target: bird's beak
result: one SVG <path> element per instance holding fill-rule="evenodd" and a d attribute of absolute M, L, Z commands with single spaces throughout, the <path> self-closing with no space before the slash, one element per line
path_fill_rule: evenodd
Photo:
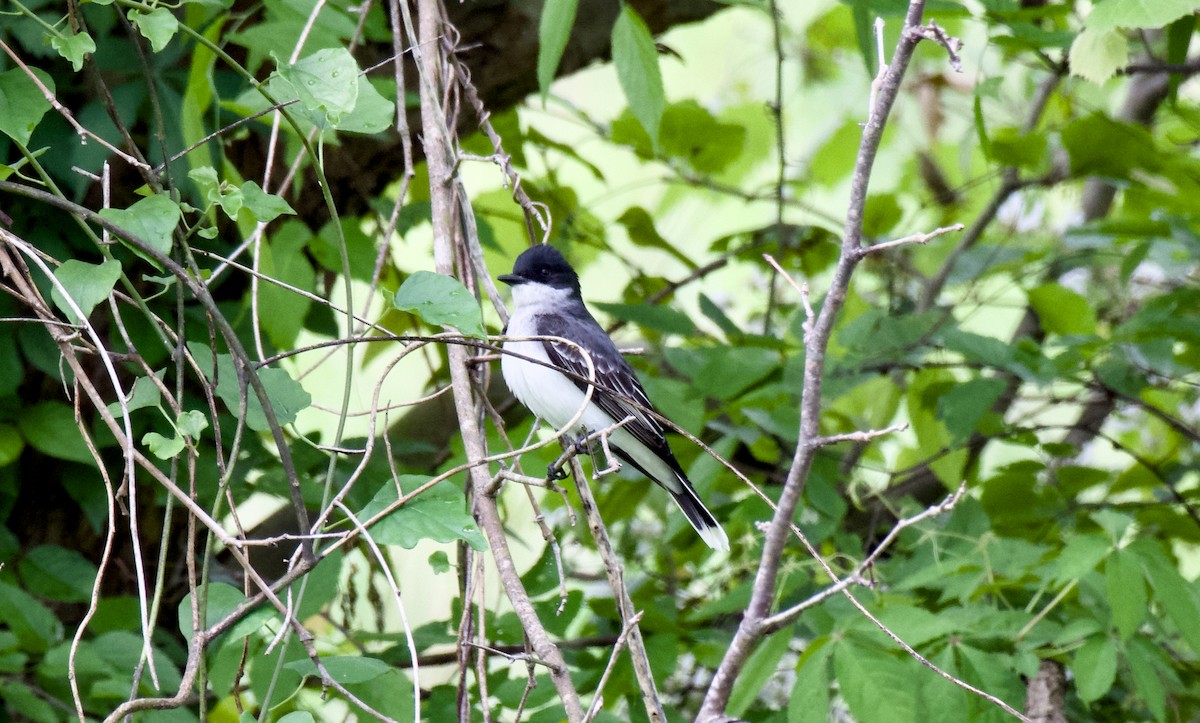
<path fill-rule="evenodd" d="M 513 274 L 504 274 L 497 277 L 499 281 L 511 286 L 519 285 L 526 282 L 525 278 L 521 276 Z"/>

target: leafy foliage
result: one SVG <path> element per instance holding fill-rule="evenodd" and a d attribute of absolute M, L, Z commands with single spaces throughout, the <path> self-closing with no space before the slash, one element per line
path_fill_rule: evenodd
<path fill-rule="evenodd" d="M 624 471 L 594 483 L 668 720 L 695 716 L 753 595 L 763 534 L 796 455 L 811 315 L 827 305 L 876 67 L 875 16 L 891 49 L 905 4 L 875 0 L 789 4 L 734 4 L 703 25 L 653 36 L 651 6 L 622 5 L 602 23 L 574 0 L 550 1 L 528 29 L 541 43 L 530 63 L 545 102 L 485 108 L 498 141 L 478 132 L 468 85 L 453 86 L 449 131 L 464 134 L 453 183 L 399 158 L 378 153 L 426 87 L 395 83 L 390 5 L 266 0 L 252 11 L 218 0 L 163 4 L 119 0 L 78 4 L 15 3 L 0 32 L 0 269 L 0 710 L 10 719 L 53 721 L 137 713 L 137 720 L 334 720 L 374 713 L 397 720 L 456 720 L 460 701 L 497 719 L 560 720 L 566 709 L 544 666 L 524 665 L 532 614 L 560 645 L 573 685 L 610 720 L 642 719 L 641 688 L 626 651 L 627 618 L 609 593 L 575 493 L 523 486 L 516 471 L 539 476 L 561 451 L 507 400 L 497 373 L 475 358 L 466 382 L 489 393 L 482 461 L 453 402 L 447 338 L 476 354 L 503 328 L 480 274 L 497 275 L 541 231 L 581 269 L 585 297 L 621 343 L 645 349 L 631 358 L 657 408 L 696 439 L 671 438 L 681 464 L 732 537 L 732 553 L 714 557 L 655 487 Z M 1063 674 L 1067 720 L 1192 720 L 1200 716 L 1200 474 L 1200 304 L 1195 33 L 1195 3 L 1182 0 L 1039 3 L 985 0 L 977 7 L 930 1 L 924 16 L 967 44 L 956 74 L 938 42 L 921 42 L 884 135 L 861 219 L 868 246 L 960 222 L 964 230 L 862 256 L 828 341 L 818 434 L 834 437 L 805 472 L 797 524 L 825 565 L 792 538 L 783 551 L 766 628 L 740 663 L 722 711 L 752 721 L 1006 720 L 1000 707 L 938 675 L 899 646 L 889 631 L 947 674 L 1021 710 L 1046 669 Z M 469 469 L 502 469 L 493 481 L 527 608 L 513 607 L 491 574 L 499 550 L 481 523 Z M 554 75 L 577 38 L 596 35 L 613 62 L 556 85 Z M 432 227 L 465 237 L 456 277 L 433 272 Z M 433 227 L 433 185 L 460 193 L 457 223 Z M 472 172 L 478 158 L 496 160 L 521 180 Z M 766 252 L 808 289 L 801 294 L 762 261 Z M 368 169 L 394 167 L 393 185 L 369 185 Z M 328 182 L 345 165 L 363 188 Z M 962 499 L 925 513 L 965 482 Z"/>

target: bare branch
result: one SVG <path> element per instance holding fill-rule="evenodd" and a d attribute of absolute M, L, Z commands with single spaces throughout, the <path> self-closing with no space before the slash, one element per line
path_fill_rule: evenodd
<path fill-rule="evenodd" d="M 858 252 L 860 257 L 905 245 L 914 244 L 924 245 L 933 239 L 946 233 L 963 230 L 964 226 L 960 223 L 956 223 L 949 226 L 938 228 L 931 232 L 915 234 L 898 239 L 861 248 Z"/>
<path fill-rule="evenodd" d="M 865 430 L 819 437 L 811 443 L 818 447 L 827 446 L 848 441 L 864 443 L 869 442 L 876 438 L 908 429 L 908 423 L 901 423 L 879 430 Z"/>

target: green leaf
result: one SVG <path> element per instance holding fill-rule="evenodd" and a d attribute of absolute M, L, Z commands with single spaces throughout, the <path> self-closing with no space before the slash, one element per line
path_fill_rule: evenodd
<path fill-rule="evenodd" d="M 431 570 L 436 574 L 442 574 L 450 571 L 452 566 L 446 552 L 441 549 L 430 554 L 428 560 Z"/>
<path fill-rule="evenodd" d="M 660 235 L 655 227 L 653 217 L 643 208 L 639 206 L 631 206 L 624 211 L 617 221 L 625 227 L 631 241 L 639 246 L 663 250 L 692 269 L 697 267 L 693 261 Z"/>
<path fill-rule="evenodd" d="M 0 467 L 6 466 L 19 459 L 21 453 L 24 448 L 24 441 L 17 427 L 10 424 L 0 423 Z"/>
<path fill-rule="evenodd" d="M 413 313 L 432 326 L 453 326 L 465 335 L 480 338 L 486 337 L 479 302 L 456 278 L 427 271 L 418 271 L 407 278 L 393 297 L 393 305 L 399 310 Z"/>
<path fill-rule="evenodd" d="M 72 408 L 65 404 L 55 401 L 45 401 L 23 410 L 17 421 L 25 440 L 37 450 L 49 456 L 94 466 L 95 462 L 85 442 L 76 425 Z"/>
<path fill-rule="evenodd" d="M 276 195 L 266 193 L 259 184 L 252 180 L 244 182 L 241 186 L 241 192 L 245 207 L 253 216 L 255 221 L 266 224 L 282 215 L 289 214 L 294 215 L 295 211 L 284 199 Z"/>
<path fill-rule="evenodd" d="M 840 689 L 853 716 L 860 721 L 883 721 L 918 720 L 916 687 L 912 682 L 913 671 L 901 661 L 876 648 L 856 643 L 851 639 L 845 639 L 836 646 L 834 664 Z"/>
<path fill-rule="evenodd" d="M 731 716 L 740 717 L 755 700 L 762 689 L 775 675 L 780 660 L 790 647 L 792 628 L 786 628 L 773 634 L 759 643 L 747 661 L 742 671 L 735 682 L 730 695 L 727 712 Z"/>
<path fill-rule="evenodd" d="M 1116 644 L 1105 635 L 1097 635 L 1088 639 L 1083 646 L 1076 651 L 1072 668 L 1076 682 L 1076 691 L 1080 699 L 1086 703 L 1094 701 L 1103 696 L 1113 685 L 1117 670 L 1118 658 Z"/>
<path fill-rule="evenodd" d="M 1183 638 L 1196 654 L 1200 654 L 1200 626 L 1196 623 L 1200 618 L 1200 594 L 1195 585 L 1185 580 L 1174 566 L 1169 563 L 1162 552 L 1147 545 L 1131 545 L 1129 549 L 1137 553 L 1142 563 L 1143 569 L 1154 591 L 1156 599 L 1169 619 L 1173 622 Z"/>
<path fill-rule="evenodd" d="M 942 420 L 954 443 L 964 441 L 974 433 L 984 415 L 989 411 L 1006 387 L 1006 383 L 1002 380 L 989 378 L 978 378 L 954 386 L 937 401 L 937 416 Z"/>
<path fill-rule="evenodd" d="M 178 30 L 178 22 L 174 15 L 166 7 L 158 7 L 148 12 L 130 10 L 128 14 L 129 19 L 138 29 L 141 34 L 149 41 L 154 52 L 161 52 Z"/>
<path fill-rule="evenodd" d="M 157 458 L 163 460 L 174 458 L 185 448 L 185 441 L 178 435 L 168 438 L 156 432 L 148 432 L 143 437 L 141 441 L 152 453 Z"/>
<path fill-rule="evenodd" d="M 682 336 L 689 336 L 695 333 L 695 328 L 690 319 L 686 314 L 667 306 L 644 304 L 625 304 L 596 302 L 591 305 L 618 319 L 634 323 L 645 328 Z"/>
<path fill-rule="evenodd" d="M 1084 297 L 1058 284 L 1049 283 L 1028 291 L 1028 297 L 1031 305 L 1038 315 L 1045 330 L 1049 332 L 1064 335 L 1080 335 L 1095 334 L 1097 325 L 1097 320 L 1095 312 Z"/>
<path fill-rule="evenodd" d="M 691 381 L 708 397 L 725 400 L 734 398 L 775 372 L 780 367 L 780 354 L 768 349 L 737 346 L 721 346 L 703 351 L 704 362 Z"/>
<path fill-rule="evenodd" d="M 1102 32 L 1118 28 L 1135 28 L 1154 29 L 1161 28 L 1178 19 L 1196 12 L 1197 8 L 1195 0 L 1103 0 L 1095 5 L 1085 21 L 1086 28 Z"/>
<path fill-rule="evenodd" d="M 27 145 L 35 128 L 51 106 L 41 91 L 24 70 L 17 68 L 0 74 L 0 133 L 7 135 L 23 145 Z M 54 80 L 44 71 L 33 67 L 33 72 L 46 87 L 53 93 L 55 88 Z"/>
<path fill-rule="evenodd" d="M 537 76 L 540 92 L 544 103 L 569 38 L 576 16 L 578 0 L 547 0 L 543 7 L 539 25 L 539 47 L 537 65 Z"/>
<path fill-rule="evenodd" d="M 20 562 L 18 568 L 28 591 L 42 598 L 60 602 L 84 602 L 90 599 L 97 572 L 96 567 L 78 552 L 53 545 L 41 545 L 30 550 Z"/>
<path fill-rule="evenodd" d="M 1069 52 L 1069 61 L 1071 74 L 1101 85 L 1128 64 L 1128 46 L 1126 38 L 1121 31 L 1113 29 L 1101 31 L 1086 27 L 1075 39 Z"/>
<path fill-rule="evenodd" d="M 12 680 L 0 680 L 0 700 L 4 701 L 7 709 L 15 716 L 12 720 L 25 720 L 39 723 L 61 720 L 61 713 L 39 695 L 44 695 L 43 691 L 36 692 L 28 686 L 14 679 Z"/>
<path fill-rule="evenodd" d="M 390 128 L 393 122 L 395 107 L 394 103 L 383 96 L 365 75 L 359 74 L 357 78 L 357 99 L 353 109 L 332 125 L 337 131 L 365 134 L 374 134 L 382 132 Z"/>
<path fill-rule="evenodd" d="M 330 124 L 336 126 L 343 116 L 354 109 L 358 96 L 358 67 L 353 57 L 345 47 L 321 49 L 292 65 L 280 64 L 279 75 L 290 82 L 301 104 L 310 111 L 323 114 Z"/>
<path fill-rule="evenodd" d="M 198 627 L 203 630 L 224 619 L 245 601 L 246 597 L 236 588 L 226 583 L 210 583 L 197 587 L 196 594 L 201 596 L 205 601 L 205 614 Z M 273 610 L 261 605 L 249 612 L 230 628 L 224 635 L 229 639 L 239 639 L 256 631 L 275 615 Z M 192 593 L 188 593 L 179 604 L 177 611 L 177 618 L 180 632 L 189 643 L 193 636 Z"/>
<path fill-rule="evenodd" d="M 369 530 L 378 543 L 396 544 L 411 550 L 419 542 L 426 539 L 442 542 L 466 541 L 473 548 L 480 551 L 487 550 L 486 540 L 467 511 L 462 490 L 448 482 L 442 482 L 421 493 L 379 521 Z M 366 507 L 356 515 L 363 523 L 398 500 L 395 484 L 385 484 Z M 402 486 L 412 489 L 427 481 L 425 477 L 403 474 L 400 479 Z"/>
<path fill-rule="evenodd" d="M 75 72 L 79 72 L 82 68 L 84 57 L 96 51 L 95 42 L 86 31 L 72 35 L 55 34 L 51 38 L 51 46 L 64 58 L 70 61 Z"/>
<path fill-rule="evenodd" d="M 1098 113 L 1072 121 L 1063 129 L 1061 137 L 1070 159 L 1071 174 L 1076 175 L 1095 175 L 1113 178 L 1125 178 L 1134 169 L 1154 164 L 1159 156 L 1154 139 L 1146 128 L 1133 124 L 1120 122 Z"/>
<path fill-rule="evenodd" d="M 1157 669 L 1159 666 L 1166 667 L 1163 663 L 1161 649 L 1156 648 L 1150 638 L 1138 638 L 1127 641 L 1124 652 L 1138 695 L 1144 700 L 1157 721 L 1166 721 L 1166 691 Z"/>
<path fill-rule="evenodd" d="M 303 292 L 314 292 L 316 276 L 304 247 L 312 241 L 312 232 L 299 221 L 289 220 L 279 225 L 267 243 L 260 245 L 259 270 L 271 279 Z M 293 348 L 298 336 L 304 328 L 306 318 L 313 303 L 309 297 L 274 283 L 263 283 L 259 291 L 259 306 L 262 326 L 275 346 L 282 348 Z M 337 266 L 340 270 L 340 253 Z"/>
<path fill-rule="evenodd" d="M 292 423 L 299 412 L 307 408 L 313 399 L 285 370 L 274 368 L 259 369 L 257 373 L 271 403 L 278 423 L 283 426 Z M 217 382 L 216 392 L 231 413 L 237 416 L 240 412 L 241 390 L 237 370 L 231 355 L 218 353 L 216 374 Z M 270 428 L 258 396 L 247 382 L 246 391 L 246 424 L 255 431 L 264 431 Z M 189 343 L 189 350 L 211 376 L 209 365 L 212 355 L 210 350 L 202 344 Z"/>
<path fill-rule="evenodd" d="M 800 658 L 795 682 L 788 704 L 787 710 L 789 723 L 828 723 L 830 712 L 829 671 L 829 660 L 835 647 L 827 636 L 812 640 Z"/>
<path fill-rule="evenodd" d="M 391 668 L 388 664 L 378 659 L 362 656 L 344 655 L 346 656 L 322 656 L 321 661 L 332 679 L 344 685 L 368 682 L 381 676 Z M 289 663 L 285 667 L 299 673 L 303 676 L 319 676 L 319 672 L 312 660 L 306 658 Z"/>
<path fill-rule="evenodd" d="M 113 259 L 109 259 L 98 265 L 88 263 L 70 258 L 54 271 L 55 278 L 60 282 L 67 295 L 73 300 L 85 317 L 89 316 L 95 307 L 107 299 L 121 275 L 121 263 Z M 52 299 L 57 307 L 64 312 L 72 322 L 77 324 L 83 322 L 71 308 L 66 298 L 56 285 L 51 292 Z"/>
<path fill-rule="evenodd" d="M 660 143 L 662 154 L 683 162 L 700 174 L 714 174 L 722 172 L 741 156 L 747 145 L 747 128 L 740 123 L 721 122 L 695 100 L 687 100 L 668 105 L 663 112 L 660 127 Z"/>
<path fill-rule="evenodd" d="M 1056 584 L 1061 585 L 1080 578 L 1096 569 L 1097 565 L 1103 560 L 1112 548 L 1112 542 L 1105 537 L 1097 534 L 1083 534 L 1071 536 L 1058 555 L 1055 561 L 1056 572 L 1055 577 Z"/>
<path fill-rule="evenodd" d="M 665 96 L 655 43 L 643 20 L 631 6 L 623 5 L 612 30 L 612 55 L 618 78 L 631 110 L 648 134 L 654 146 L 658 146 L 659 128 L 665 105 Z"/>
<path fill-rule="evenodd" d="M 1124 550 L 1116 550 L 1108 558 L 1105 569 L 1107 594 L 1112 613 L 1113 622 L 1122 640 L 1128 640 L 1138 628 L 1144 619 L 1148 608 L 1148 599 L 1145 582 L 1139 561 L 1134 553 Z"/>
<path fill-rule="evenodd" d="M 157 194 L 140 200 L 126 209 L 103 209 L 99 212 L 100 216 L 110 221 L 142 241 L 156 251 L 164 255 L 169 255 L 172 245 L 172 233 L 182 217 L 179 205 L 165 195 Z M 158 268 L 158 262 L 153 260 L 134 247 L 130 248 Z"/>
<path fill-rule="evenodd" d="M 209 423 L 208 418 L 201 412 L 197 410 L 190 410 L 180 414 L 176 422 L 176 426 L 180 433 L 194 440 L 199 438 L 204 429 L 208 429 Z"/>
<path fill-rule="evenodd" d="M 826 185 L 837 183 L 851 172 L 855 164 L 862 135 L 862 130 L 857 121 L 847 120 L 833 132 L 830 136 L 820 147 L 808 163 L 809 175 L 813 182 Z"/>
<path fill-rule="evenodd" d="M 11 632 L 20 640 L 21 648 L 30 653 L 43 653 L 53 644 L 62 639 L 63 634 L 62 625 L 54 614 L 33 597 L 23 590 L 6 582 L 0 581 L 0 618 Z"/>
<path fill-rule="evenodd" d="M 902 210 L 895 194 L 873 194 L 867 197 L 864 209 L 862 224 L 864 234 L 869 237 L 876 237 L 881 236 L 895 227 L 902 217 Z"/>
<path fill-rule="evenodd" d="M 995 129 L 988 141 L 989 147 L 989 157 L 1004 165 L 1030 169 L 1038 169 L 1045 161 L 1048 145 L 1048 139 L 1045 133 L 1036 132 L 1022 133 L 1019 129 L 1010 127 L 1001 127 Z"/>
<path fill-rule="evenodd" d="M 125 405 L 130 412 L 138 409 L 157 406 L 161 399 L 161 391 L 151 378 L 143 376 L 136 379 Z M 119 417 L 122 413 L 120 403 L 114 402 L 107 405 L 108 412 L 115 417 Z M 157 373 L 161 380 L 165 369 Z"/>

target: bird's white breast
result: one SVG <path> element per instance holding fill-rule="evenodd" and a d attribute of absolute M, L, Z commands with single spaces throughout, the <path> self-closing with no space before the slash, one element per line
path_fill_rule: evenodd
<path fill-rule="evenodd" d="M 585 395 L 572 380 L 557 371 L 551 366 L 543 366 L 505 353 L 501 361 L 502 372 L 507 384 L 517 399 L 541 419 L 558 429 L 562 428 L 577 414 L 584 403 Z M 534 336 L 538 334 L 535 314 L 519 307 L 510 319 L 507 333 L 509 337 Z M 610 425 L 614 422 L 595 405 L 590 406 L 568 431 L 597 430 Z M 549 359 L 542 341 L 511 341 L 504 342 L 503 349 L 549 364 Z"/>

